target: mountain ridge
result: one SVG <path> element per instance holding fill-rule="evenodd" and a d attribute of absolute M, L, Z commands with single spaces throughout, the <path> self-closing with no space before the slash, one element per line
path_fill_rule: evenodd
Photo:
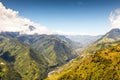
<path fill-rule="evenodd" d="M 102 38 L 97 41 L 92 45 L 89 47 L 88 48 L 86 52 L 85 52 L 81 55 L 71 61 L 67 64 L 60 67 L 56 69 L 49 74 L 48 78 L 44 79 L 47 80 L 97 80 L 95 79 L 99 80 L 100 79 L 105 80 L 114 79 L 119 80 L 120 78 L 119 74 L 120 72 L 119 73 L 120 65 L 119 67 L 120 59 L 120 40 L 119 38 L 120 36 L 117 36 L 120 35 L 120 29 L 112 29 L 112 30 L 105 34 Z M 108 40 L 112 38 L 114 41 L 112 41 L 108 42 L 103 40 L 106 38 Z M 112 37 L 111 36 L 112 33 Z M 117 35 L 115 34 L 119 34 Z"/>
<path fill-rule="evenodd" d="M 19 39 L 15 36 L 17 35 L 12 36 L 14 35 L 11 36 L 11 34 L 8 35 L 6 34 L 2 36 L 2 34 L 0 34 L 0 58 L 5 60 L 7 63 L 8 64 L 14 65 L 13 67 L 16 72 L 20 72 L 19 73 L 21 77 L 18 77 L 21 79 L 22 76 L 22 80 L 29 80 L 38 79 L 42 80 L 46 77 L 48 72 L 52 70 L 56 67 L 64 64 L 73 58 L 75 58 L 76 57 L 72 48 L 65 42 L 55 36 L 43 35 L 30 35 L 28 38 L 28 34 L 26 38 L 26 36 L 20 36 L 23 37 Z M 22 39 L 24 40 L 22 41 L 21 39 Z M 1 77 L 3 77 L 2 75 Z M 28 68 L 30 69 L 27 69 Z"/>
<path fill-rule="evenodd" d="M 93 55 L 86 56 L 85 58 L 77 59 L 72 62 L 71 63 L 73 64 L 69 64 L 65 66 L 62 66 L 64 67 L 57 70 L 53 73 L 46 79 L 44 80 L 87 80 L 85 79 L 90 80 L 94 80 L 99 79 L 97 80 L 101 79 L 103 80 L 114 79 L 119 80 L 120 78 L 119 67 L 120 69 L 119 63 L 120 65 L 120 58 L 119 60 L 120 55 L 119 50 L 120 52 L 120 44 L 119 44 L 116 46 L 101 50 L 98 52 L 97 52 Z"/>

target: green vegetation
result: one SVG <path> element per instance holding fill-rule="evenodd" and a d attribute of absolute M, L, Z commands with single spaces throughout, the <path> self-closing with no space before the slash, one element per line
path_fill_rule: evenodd
<path fill-rule="evenodd" d="M 113 29 L 107 33 L 101 38 L 98 40 L 93 44 L 89 46 L 88 47 L 84 52 L 86 54 L 94 54 L 96 52 L 105 48 L 107 48 L 120 44 L 120 29 Z"/>
<path fill-rule="evenodd" d="M 72 47 L 77 47 L 75 43 L 68 39 L 63 36 L 55 35 L 36 35 L 38 34 L 32 35 L 20 35 L 17 33 L 5 33 L 4 35 L 0 34 L 0 79 L 3 80 L 42 80 L 46 78 L 46 79 L 47 80 L 120 80 L 120 37 L 120 30 L 118 29 L 113 29 L 105 35 L 100 39 L 86 49 L 82 55 L 73 60 L 70 60 L 76 57 L 76 54 Z M 66 65 L 59 68 L 56 68 L 64 64 Z M 71 61 L 67 64 L 66 64 L 65 63 L 69 61 Z M 45 77 L 47 77 L 48 74 L 48 78 Z"/>
<path fill-rule="evenodd" d="M 69 63 L 55 70 L 50 73 L 49 74 L 47 79 L 45 80 L 120 80 L 120 49 L 120 30 L 118 29 L 113 29 L 105 35 L 100 39 L 93 44 L 88 47 L 84 52 L 84 54 L 80 55 L 80 56 L 73 60 Z"/>
<path fill-rule="evenodd" d="M 20 74 L 15 71 L 12 66 L 9 65 L 11 64 L 9 64 L 3 60 L 1 58 L 0 60 L 0 80 L 21 80 L 21 78 Z"/>
<path fill-rule="evenodd" d="M 52 35 L 24 35 L 17 38 L 20 40 L 20 41 L 25 43 L 29 45 L 35 50 L 37 51 L 39 57 L 39 55 L 41 56 L 42 54 L 44 58 L 48 65 L 48 67 L 53 68 L 55 68 L 56 67 L 64 64 L 68 61 L 76 57 L 76 55 L 74 51 L 70 45 L 69 43 L 71 42 L 70 40 L 62 36 Z"/>
<path fill-rule="evenodd" d="M 39 58 L 39 62 L 42 62 L 38 64 L 36 61 L 37 57 L 36 56 L 38 55 L 35 55 L 36 53 L 33 51 L 32 50 L 30 47 L 21 43 L 17 40 L 16 39 L 12 39 L 0 36 L 0 58 L 7 62 L 7 64 L 10 64 L 8 65 L 14 69 L 14 70 L 20 74 L 22 80 L 30 80 L 41 79 L 45 76 L 40 76 L 45 73 L 46 73 L 45 68 L 45 64 L 44 64 L 42 56 Z M 33 55 L 34 53 L 35 56 L 31 57 L 31 55 Z M 6 68 L 9 70 L 12 68 Z M 16 74 L 12 75 L 13 76 Z M 15 80 L 14 78 L 13 80 Z"/>
<path fill-rule="evenodd" d="M 42 80 L 46 77 L 47 77 L 48 72 L 54 69 L 59 66 L 64 64 L 71 59 L 75 57 L 75 53 L 71 47 L 65 42 L 59 39 L 54 36 L 53 37 L 49 36 L 48 36 L 42 35 L 44 36 L 30 36 L 19 38 L 15 38 L 0 36 L 0 59 L 4 61 L 6 66 L 0 66 L 1 71 L 0 74 L 0 78 L 6 80 Z M 21 39 L 25 39 L 26 40 L 21 40 Z"/>
<path fill-rule="evenodd" d="M 96 51 L 94 55 L 90 55 L 78 57 L 78 58 L 72 61 L 68 64 L 67 64 L 64 66 L 56 70 L 50 75 L 49 76 L 46 80 L 120 80 L 120 65 L 119 67 L 120 63 L 120 45 L 118 45 L 113 47 L 107 48 L 106 48 L 97 52 Z"/>

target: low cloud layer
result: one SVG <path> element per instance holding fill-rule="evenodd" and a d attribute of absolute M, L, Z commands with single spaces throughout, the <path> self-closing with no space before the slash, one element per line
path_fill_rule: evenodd
<path fill-rule="evenodd" d="M 116 9 L 115 10 L 111 12 L 109 19 L 111 23 L 112 28 L 120 28 L 120 8 Z"/>
<path fill-rule="evenodd" d="M 19 12 L 17 11 L 11 10 L 13 9 L 7 9 L 0 1 L 0 32 L 8 31 L 9 32 L 17 32 L 17 31 L 21 33 L 22 34 L 32 34 L 36 33 L 41 34 L 53 34 L 54 32 L 50 30 L 45 27 L 40 25 L 40 24 L 35 23 L 26 18 L 23 18 L 19 16 Z M 31 31 L 29 28 L 30 25 L 34 26 L 35 29 Z"/>

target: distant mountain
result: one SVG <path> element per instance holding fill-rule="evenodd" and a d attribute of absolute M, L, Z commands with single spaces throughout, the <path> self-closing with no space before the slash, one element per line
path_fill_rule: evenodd
<path fill-rule="evenodd" d="M 110 48 L 108 47 L 114 46 L 118 44 L 119 44 L 120 36 L 120 29 L 116 28 L 117 29 L 113 29 L 111 30 L 102 37 L 95 42 L 86 49 L 84 53 L 90 53 L 90 54 L 105 48 Z M 117 41 L 118 41 L 118 42 L 117 43 Z"/>
<path fill-rule="evenodd" d="M 71 47 L 67 41 L 70 41 L 71 42 L 68 38 L 68 40 L 67 39 L 62 36 L 60 37 L 63 37 L 61 40 L 58 36 L 54 35 L 19 35 L 19 33 L 13 33 L 5 32 L 0 34 L 0 59 L 3 59 L 6 63 L 8 66 L 10 63 L 10 67 L 12 67 L 15 72 L 13 75 L 18 73 L 19 74 L 15 76 L 13 76 L 12 80 L 14 80 L 16 76 L 18 76 L 18 79 L 27 80 L 39 79 L 42 80 L 46 77 L 48 72 L 59 66 L 64 64 L 77 56 L 75 53 L 74 49 Z M 5 75 L 1 76 L 3 79 L 5 79 L 4 77 Z M 7 79 L 9 77 L 8 75 Z"/>
<path fill-rule="evenodd" d="M 30 25 L 29 26 L 29 30 L 32 31 L 36 29 L 34 26 Z"/>
<path fill-rule="evenodd" d="M 77 36 L 73 35 L 75 36 L 63 35 L 53 35 L 55 36 L 63 41 L 67 42 L 72 48 L 77 49 L 82 49 L 93 43 L 97 40 L 102 37 L 102 35 L 96 36 L 82 35 L 75 35 Z M 26 35 L 26 36 L 30 34 L 22 34 L 19 32 L 1 32 L 0 34 L 4 36 L 10 37 L 14 38 L 22 35 Z M 34 30 L 36 28 L 33 26 L 29 26 L 30 31 L 31 30 Z M 38 35 L 40 34 L 32 34 L 32 35 L 36 36 L 34 35 Z M 46 34 L 42 34 L 40 35 L 45 35 Z"/>
<path fill-rule="evenodd" d="M 63 36 L 53 35 L 22 35 L 24 36 L 19 36 L 18 38 L 20 41 L 29 45 L 34 49 L 37 51 L 38 51 L 39 54 L 42 54 L 47 61 L 49 66 L 54 67 L 58 66 L 59 65 L 63 64 L 68 61 L 76 57 L 75 51 L 73 49 L 70 44 L 72 43 L 72 41 L 68 39 Z"/>
<path fill-rule="evenodd" d="M 67 35 L 65 36 L 73 41 L 78 43 L 79 47 L 77 48 L 82 48 L 86 47 L 91 44 L 93 43 L 102 37 L 102 35 L 95 36 L 85 35 Z"/>
<path fill-rule="evenodd" d="M 106 42 L 113 42 L 117 40 L 120 40 L 120 29 L 118 28 L 114 29 L 113 29 L 106 34 L 100 39 L 99 38 L 99 43 Z"/>
<path fill-rule="evenodd" d="M 44 35 L 46 34 L 42 35 L 35 34 L 33 35 L 20 35 L 19 33 L 15 32 L 5 32 L 0 34 L 7 37 L 16 38 L 20 41 L 28 45 L 29 45 L 41 54 L 45 56 L 43 57 L 46 57 L 47 60 L 52 62 L 50 62 L 51 67 L 52 65 L 53 67 L 53 64 L 57 66 L 58 65 L 65 63 L 65 62 L 70 60 L 75 57 L 76 57 L 76 52 L 74 51 L 74 47 L 76 47 L 76 44 L 75 46 L 74 42 L 67 38 L 61 35 Z M 52 61 L 53 60 L 49 60 L 48 57 L 51 58 L 52 55 L 55 55 L 52 57 L 56 57 L 51 59 L 55 60 L 53 62 Z M 56 60 L 57 59 L 59 59 L 60 57 L 60 60 Z M 47 51 L 48 48 L 48 53 Z M 49 56 L 48 54 L 49 52 Z"/>
<path fill-rule="evenodd" d="M 120 75 L 119 71 L 120 65 L 120 34 L 120 29 L 113 29 L 107 33 L 101 38 L 94 43 L 85 50 L 84 54 L 83 54 L 76 58 L 72 60 L 67 64 L 54 70 L 55 71 L 50 72 L 47 79 L 44 80 L 97 80 L 95 79 L 107 80 L 112 79 L 119 80 L 120 78 L 119 74 Z"/>
<path fill-rule="evenodd" d="M 1 32 L 0 35 L 7 37 L 14 38 L 20 35 L 20 33 L 18 32 Z"/>
<path fill-rule="evenodd" d="M 91 72 L 94 71 L 94 66 L 96 67 L 95 69 L 97 69 L 99 68 L 97 64 L 96 66 L 96 63 L 100 65 L 100 66 L 104 66 L 106 70 L 106 74 L 104 75 L 107 75 L 107 70 L 109 70 L 111 69 L 107 67 L 109 66 L 113 66 L 113 65 L 118 67 L 117 63 L 113 62 L 117 55 L 118 56 L 119 56 L 118 52 L 119 50 L 120 38 L 119 40 L 120 34 L 120 30 L 118 29 L 113 29 L 88 47 L 84 52 L 84 54 L 82 54 L 78 57 L 75 59 L 73 59 L 77 56 L 75 50 L 74 50 L 76 46 L 76 42 L 69 39 L 64 36 L 60 35 L 44 35 L 46 34 L 41 35 L 35 34 L 33 35 L 21 34 L 18 32 L 4 32 L 0 33 L 0 58 L 1 62 L 0 65 L 1 69 L 3 69 L 3 71 L 0 71 L 0 73 L 3 73 L 0 76 L 2 79 L 6 79 L 11 78 L 12 80 L 17 79 L 27 80 L 38 79 L 42 80 L 47 77 L 48 73 L 49 73 L 49 77 L 48 80 L 65 80 L 63 79 L 69 80 L 71 77 L 71 80 L 73 80 L 76 78 L 78 78 L 78 75 L 91 75 L 91 78 L 89 78 L 86 76 L 83 77 L 79 76 L 79 79 L 85 79 L 83 78 L 90 79 L 98 78 L 97 77 L 97 75 L 100 77 L 100 75 L 101 73 L 102 75 L 104 70 L 102 68 L 100 74 L 99 74 L 93 74 L 96 76 L 92 76 Z M 58 67 L 68 62 L 70 62 L 59 69 L 55 70 L 54 69 Z M 112 64 L 108 62 L 111 61 L 116 64 Z M 35 28 L 34 27 L 30 26 L 31 30 Z M 115 69 L 116 71 L 111 73 L 115 73 L 119 72 Z M 103 77 L 107 79 L 111 79 L 108 77 L 106 78 L 105 76 Z M 92 69 L 88 69 L 89 67 L 90 65 Z M 115 79 L 119 79 L 117 75 Z M 5 66 L 2 66 L 1 64 L 5 64 Z M 8 71 L 4 71 L 4 69 L 7 69 Z M 73 77 L 69 76 L 71 75 L 75 75 Z M 105 57 L 101 55 L 106 55 L 106 57 Z M 113 55 L 113 58 L 109 57 Z M 52 71 L 53 69 L 55 71 L 51 72 L 49 71 Z M 115 55 L 111 54 L 114 53 L 115 53 Z M 11 71 L 11 74 L 8 72 Z M 110 74 L 111 76 L 114 74 Z M 86 38 L 85 42 L 87 40 Z M 109 59 L 109 60 L 106 59 L 110 58 Z M 108 65 L 108 66 L 106 65 L 107 63 Z M 8 77 L 5 76 L 8 75 Z M 87 66 L 88 63 L 88 68 Z M 72 73 L 75 72 L 77 73 Z M 113 53 L 112 51 L 113 49 Z M 105 61 L 105 65 L 104 63 Z"/>
<path fill-rule="evenodd" d="M 51 73 L 47 79 L 44 80 L 109 80 L 111 79 L 116 80 L 120 80 L 120 70 L 119 72 L 120 66 L 119 67 L 120 63 L 120 44 L 119 44 L 116 46 L 112 47 L 101 50 L 95 53 L 94 55 L 82 56 L 78 58 L 77 58 L 69 63 L 61 67 L 56 70 L 55 70 L 52 72 Z"/>
<path fill-rule="evenodd" d="M 54 35 L 56 36 L 60 39 L 68 43 L 71 47 L 75 49 L 82 48 L 83 46 L 81 42 L 77 42 L 70 39 L 71 38 L 66 37 L 66 35 Z"/>
<path fill-rule="evenodd" d="M 22 38 L 29 36 L 27 37 L 31 36 L 34 36 L 35 39 L 36 35 L 38 38 L 38 35 L 41 36 L 48 36 L 46 34 L 40 34 L 42 35 L 37 34 L 31 34 L 33 35 L 25 34 L 20 34 L 20 32 L 1 32 L 0 35 L 7 37 L 15 38 L 19 37 L 19 39 L 22 35 L 24 37 Z M 61 40 L 65 42 L 73 48 L 76 49 L 77 48 L 81 48 L 82 46 L 82 44 L 78 42 L 72 41 L 71 39 L 67 38 L 63 35 L 49 35 L 49 36 L 53 36 L 60 39 Z M 32 26 L 30 26 L 31 30 L 35 28 Z"/>
<path fill-rule="evenodd" d="M 111 31 L 106 34 L 108 34 L 108 38 L 117 39 L 119 38 L 120 40 L 120 29 L 118 28 L 114 29 L 111 30 Z"/>
<path fill-rule="evenodd" d="M 20 76 L 18 78 L 25 80 L 28 79 L 42 79 L 42 80 L 46 77 L 49 72 L 62 65 L 68 62 L 72 59 L 74 59 L 77 55 L 74 49 L 75 49 L 79 46 L 75 46 L 78 45 L 75 41 L 69 40 L 71 39 L 64 37 L 66 36 L 58 35 L 44 35 L 46 34 L 41 35 L 37 34 L 31 35 L 25 34 L 21 34 L 18 32 L 2 32 L 0 35 L 1 37 L 0 42 L 1 40 L 0 48 L 1 52 L 0 53 L 1 54 L 0 58 L 4 60 L 8 64 L 13 65 L 13 70 L 16 71 L 14 72 L 19 74 L 16 76 Z M 31 25 L 31 30 L 34 29 L 33 25 L 32 27 Z M 29 71 L 25 69 L 28 68 L 29 67 Z M 28 67 L 30 66 L 28 65 L 32 65 L 33 66 Z M 80 46 L 82 47 L 81 44 Z M 33 73 L 34 70 L 34 75 Z M 24 71 L 25 70 L 27 71 Z M 36 77 L 33 77 L 34 76 Z"/>

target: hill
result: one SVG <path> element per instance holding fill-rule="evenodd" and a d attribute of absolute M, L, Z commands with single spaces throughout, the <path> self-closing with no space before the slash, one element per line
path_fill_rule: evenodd
<path fill-rule="evenodd" d="M 56 37 L 57 36 L 47 35 L 26 35 L 18 36 L 18 33 L 4 33 L 4 36 L 3 33 L 0 36 L 0 59 L 1 59 L 6 62 L 6 65 L 10 65 L 9 67 L 13 67 L 10 69 L 12 69 L 17 73 L 19 73 L 20 77 L 20 79 L 25 80 L 38 80 L 36 79 L 42 80 L 47 76 L 48 72 L 59 66 L 64 64 L 70 60 L 76 57 L 76 55 L 74 51 L 68 43 L 64 40 L 62 40 Z M 4 79 L 5 79 L 2 75 L 1 77 Z M 6 68 L 8 69 L 10 68 Z M 14 76 L 14 73 L 13 74 Z"/>
<path fill-rule="evenodd" d="M 84 52 L 84 53 L 88 53 L 91 54 L 102 49 L 112 47 L 110 46 L 114 46 L 118 44 L 119 44 L 120 36 L 120 29 L 116 28 L 117 29 L 113 29 L 111 30 L 102 37 L 92 44 L 87 48 L 86 49 Z"/>
<path fill-rule="evenodd" d="M 19 73 L 19 76 L 20 74 L 22 80 L 30 80 L 37 79 L 41 79 L 45 76 L 42 74 L 44 74 L 48 71 L 44 71 L 47 69 L 45 69 L 47 64 L 46 63 L 44 57 L 43 58 L 41 54 L 41 58 L 40 55 L 38 59 L 36 52 L 29 47 L 28 45 L 24 45 L 24 44 L 19 42 L 17 39 L 9 38 L 1 36 L 0 37 L 0 59 L 4 60 L 6 63 L 6 65 L 8 65 L 14 69 L 15 71 L 15 72 Z M 9 70 L 12 68 L 9 68 L 5 67 Z M 16 74 L 12 74 L 13 77 Z M 8 76 L 6 77 L 11 77 L 9 76 Z M 14 77 L 13 80 L 15 80 Z"/>
<path fill-rule="evenodd" d="M 110 79 L 115 80 L 119 80 L 120 78 L 120 65 L 119 67 L 120 63 L 120 44 L 117 45 L 109 48 L 106 48 L 97 52 L 96 51 L 94 55 L 81 56 L 60 68 L 59 68 L 49 75 L 49 77 L 45 80 L 112 80 Z"/>
<path fill-rule="evenodd" d="M 52 67 L 56 67 L 61 65 L 72 59 L 76 57 L 76 55 L 74 49 L 70 46 L 72 46 L 71 42 L 72 44 L 72 41 L 68 39 L 63 36 L 51 35 L 22 35 L 24 36 L 19 36 L 18 38 L 20 41 L 29 45 L 38 52 L 38 56 L 39 54 L 44 56 L 45 60 L 47 61 L 49 66 Z"/>

